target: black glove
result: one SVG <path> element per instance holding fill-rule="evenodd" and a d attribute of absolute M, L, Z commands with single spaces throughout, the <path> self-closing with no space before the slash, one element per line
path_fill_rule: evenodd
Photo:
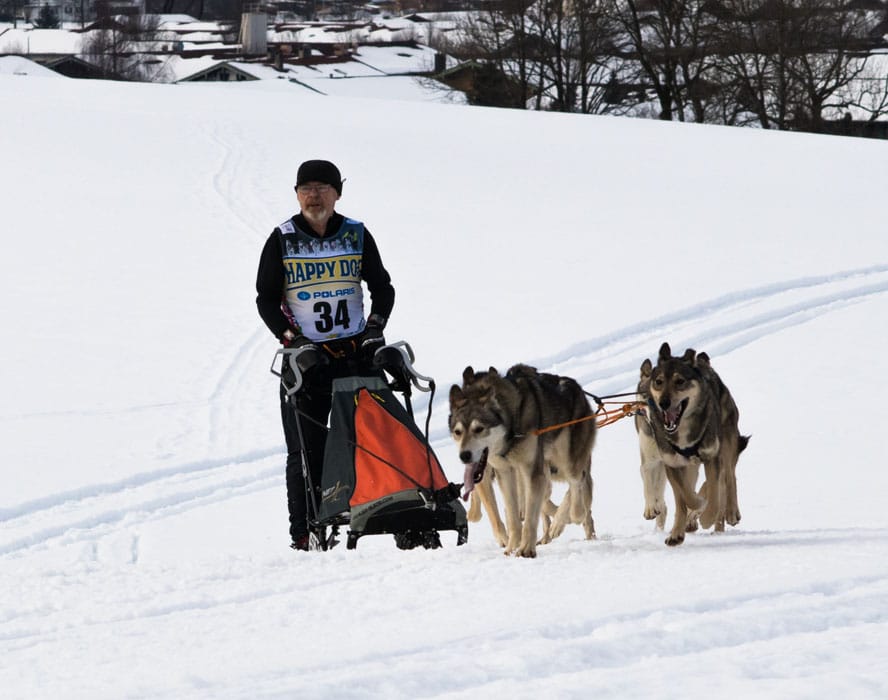
<path fill-rule="evenodd" d="M 285 348 L 294 349 L 313 344 L 313 341 L 312 341 L 302 334 L 291 329 L 287 329 L 280 337 L 281 342 Z"/>
<path fill-rule="evenodd" d="M 364 353 L 371 355 L 380 347 L 382 347 L 385 343 L 383 332 L 386 323 L 386 319 L 377 314 L 371 314 L 365 327 L 361 342 L 361 348 Z"/>
<path fill-rule="evenodd" d="M 304 374 L 315 367 L 327 365 L 329 361 L 326 355 L 312 340 L 301 334 L 288 329 L 281 335 L 281 341 L 285 348 L 293 350 L 305 349 L 295 357 L 295 363 L 300 372 Z"/>

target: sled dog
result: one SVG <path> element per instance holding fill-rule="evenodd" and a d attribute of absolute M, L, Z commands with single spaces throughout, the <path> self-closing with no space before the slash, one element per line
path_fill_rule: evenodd
<path fill-rule="evenodd" d="M 558 536 L 569 523 L 583 524 L 587 540 L 594 537 L 594 524 L 591 514 L 592 494 L 591 455 L 596 429 L 592 410 L 581 387 L 573 379 L 542 373 L 526 365 L 515 365 L 503 376 L 494 368 L 476 373 L 471 366 L 464 369 L 462 386 L 452 385 L 450 392 L 450 429 L 465 468 L 465 486 L 468 490 L 488 465 L 503 495 L 505 518 L 505 553 L 534 558 L 536 554 L 538 521 L 547 512 L 552 479 L 568 482 L 568 490 L 562 503 L 555 510 L 541 542 L 547 542 Z M 492 492 L 492 485 L 481 479 L 479 493 L 482 503 Z M 554 430 L 537 434 L 538 430 L 578 419 L 587 419 Z M 496 520 L 490 516 L 496 533 Z"/>
<path fill-rule="evenodd" d="M 672 529 L 665 542 L 671 546 L 682 544 L 686 531 L 696 530 L 696 517 L 703 528 L 715 527 L 715 531 L 724 531 L 726 522 L 734 527 L 740 520 L 736 483 L 736 465 L 739 455 L 747 447 L 749 436 L 740 435 L 738 427 L 739 413 L 731 394 L 711 365 L 707 354 L 689 349 L 680 357 L 672 357 L 669 343 L 662 343 L 656 366 L 646 359 L 640 367 L 639 395 L 647 404 L 647 418 L 636 419 L 642 463 L 641 469 L 645 490 L 645 517 L 658 517 L 662 508 L 665 522 L 664 484 L 659 474 L 663 471 L 672 488 L 675 501 L 675 511 Z M 701 463 L 704 467 L 705 481 L 698 494 L 695 487 Z"/>
<path fill-rule="evenodd" d="M 470 505 L 466 518 L 471 522 L 479 522 L 482 516 L 481 511 L 482 505 L 491 523 L 494 538 L 501 547 L 506 547 L 508 540 L 506 526 L 501 518 L 493 486 L 493 469 L 484 469 L 481 481 L 476 484 L 470 493 Z M 548 543 L 547 534 L 549 530 L 552 517 L 558 509 L 548 496 L 543 506 L 541 521 L 543 533 L 542 543 Z M 523 503 L 523 494 L 519 480 L 518 487 L 518 495 L 519 503 Z M 523 518 L 524 514 L 518 514 Z"/>
<path fill-rule="evenodd" d="M 656 519 L 656 527 L 660 530 L 664 530 L 668 509 L 665 499 L 665 491 L 667 479 L 665 467 L 648 416 L 637 412 L 634 418 L 636 431 L 638 436 L 641 461 L 640 468 L 645 504 L 643 517 L 648 520 Z M 640 377 L 637 388 L 637 398 L 642 401 L 648 401 L 650 396 L 650 378 L 653 366 L 647 359 L 641 366 Z M 699 464 L 685 467 L 685 475 L 694 489 L 699 473 Z M 685 531 L 692 532 L 698 529 L 697 515 L 696 511 L 689 511 Z"/>

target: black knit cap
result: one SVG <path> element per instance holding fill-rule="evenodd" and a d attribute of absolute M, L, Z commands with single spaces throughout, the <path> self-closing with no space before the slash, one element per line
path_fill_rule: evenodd
<path fill-rule="evenodd" d="M 318 182 L 328 184 L 334 187 L 339 195 L 342 193 L 342 180 L 340 172 L 336 166 L 331 162 L 326 160 L 309 160 L 302 163 L 298 169 L 296 187 L 309 182 Z"/>

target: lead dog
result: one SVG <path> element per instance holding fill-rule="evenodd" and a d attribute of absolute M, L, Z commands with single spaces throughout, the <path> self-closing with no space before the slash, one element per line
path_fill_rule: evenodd
<path fill-rule="evenodd" d="M 736 465 L 739 455 L 747 446 L 749 437 L 740 435 L 738 427 L 739 413 L 731 394 L 711 365 L 708 354 L 687 349 L 682 357 L 672 357 L 669 343 L 662 343 L 656 367 L 647 359 L 640 367 L 639 395 L 647 402 L 647 423 L 637 423 L 642 461 L 641 470 L 645 486 L 646 516 L 659 517 L 660 505 L 664 506 L 662 481 L 658 481 L 658 470 L 663 469 L 673 491 L 676 511 L 671 532 L 665 541 L 670 546 L 682 544 L 686 531 L 696 529 L 696 515 L 704 529 L 715 525 L 715 531 L 724 531 L 726 522 L 734 527 L 740 520 L 736 483 Z M 694 491 L 701 463 L 706 479 L 698 494 Z"/>
<path fill-rule="evenodd" d="M 494 368 L 478 373 L 468 366 L 463 373 L 463 386 L 451 386 L 449 426 L 465 468 L 465 483 L 468 490 L 488 464 L 503 494 L 506 536 L 505 553 L 525 557 L 536 557 L 538 521 L 545 512 L 553 479 L 568 482 L 568 490 L 543 537 L 543 543 L 557 537 L 568 523 L 582 524 L 588 540 L 595 536 L 591 512 L 592 494 L 591 453 L 595 437 L 594 414 L 582 389 L 573 379 L 540 373 L 525 365 L 515 365 L 503 376 Z M 578 419 L 579 422 L 547 432 L 535 431 Z"/>

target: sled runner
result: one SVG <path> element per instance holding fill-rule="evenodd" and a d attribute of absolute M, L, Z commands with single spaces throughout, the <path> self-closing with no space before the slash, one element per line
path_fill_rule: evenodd
<path fill-rule="evenodd" d="M 415 425 L 411 398 L 412 388 L 434 395 L 434 380 L 418 373 L 413 366 L 413 351 L 405 341 L 378 348 L 373 358 L 374 376 L 350 376 L 333 380 L 332 404 L 320 485 L 312 483 L 310 470 L 304 469 L 309 520 L 314 548 L 324 550 L 336 545 L 340 526 L 348 525 L 347 549 L 354 549 L 362 535 L 393 534 L 398 548 L 440 548 L 439 530 L 457 531 L 457 545 L 465 544 L 468 536 L 466 513 L 459 499 L 460 486 L 449 483 L 428 442 L 428 419 L 425 434 Z M 310 347 L 278 350 L 270 371 L 280 377 L 297 417 L 297 425 L 308 418 L 296 409 L 295 397 L 303 386 L 304 375 L 312 371 L 319 351 Z M 286 360 L 294 376 L 275 369 L 279 355 Z M 395 395 L 402 394 L 403 404 Z M 303 452 L 303 464 L 308 463 Z"/>

